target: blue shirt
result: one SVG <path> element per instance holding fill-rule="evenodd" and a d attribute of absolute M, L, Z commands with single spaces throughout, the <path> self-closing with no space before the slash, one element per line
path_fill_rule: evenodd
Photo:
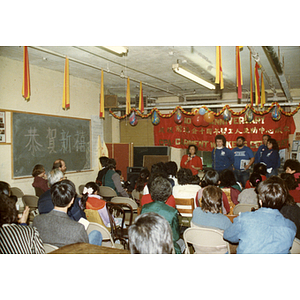
<path fill-rule="evenodd" d="M 192 222 L 197 225 L 204 226 L 215 227 L 219 229 L 224 230 L 230 227 L 232 224 L 228 217 L 220 213 L 215 213 L 207 212 L 203 211 L 200 207 L 197 207 L 193 212 Z"/>
<path fill-rule="evenodd" d="M 266 145 L 262 144 L 261 147 L 260 145 L 256 153 L 255 154 L 255 164 L 260 163 L 260 159 L 262 155 L 263 152 L 268 149 Z"/>
<path fill-rule="evenodd" d="M 234 159 L 233 152 L 229 149 L 225 147 L 224 147 L 221 149 L 214 148 L 212 152 L 212 168 L 217 171 L 221 171 L 225 169 L 232 169 L 231 167 L 234 162 Z"/>
<path fill-rule="evenodd" d="M 234 168 L 237 170 L 244 170 L 245 168 L 243 164 L 241 167 L 241 160 L 249 160 L 254 157 L 252 150 L 248 147 L 247 146 L 243 146 L 243 148 L 235 147 L 232 151 L 234 154 Z M 247 162 L 246 164 L 248 164 Z"/>
<path fill-rule="evenodd" d="M 234 219 L 232 226 L 225 230 L 223 237 L 226 240 L 233 243 L 239 243 L 237 250 L 237 254 L 287 254 L 292 245 L 297 229 L 295 224 L 291 221 L 283 217 L 283 215 L 276 209 L 263 207 L 253 212 L 244 212 Z"/>

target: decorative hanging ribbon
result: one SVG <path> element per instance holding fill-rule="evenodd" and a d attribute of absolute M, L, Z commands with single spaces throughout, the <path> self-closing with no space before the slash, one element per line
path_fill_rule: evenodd
<path fill-rule="evenodd" d="M 139 102 L 139 109 L 141 113 L 144 113 L 144 108 L 143 93 L 142 86 L 142 82 L 140 82 L 140 87 Z"/>
<path fill-rule="evenodd" d="M 24 46 L 23 49 L 23 78 L 22 91 L 22 95 L 25 99 L 25 100 L 29 101 L 31 92 L 30 91 L 30 79 L 29 66 L 29 62 L 28 51 L 27 46 Z"/>
<path fill-rule="evenodd" d="M 127 86 L 126 101 L 126 114 L 129 114 L 131 110 L 130 95 L 130 80 L 128 76 L 127 81 Z"/>
<path fill-rule="evenodd" d="M 255 104 L 257 107 L 260 103 L 260 93 L 259 78 L 259 74 L 258 69 L 260 68 L 258 63 L 256 61 L 255 68 Z"/>
<path fill-rule="evenodd" d="M 100 110 L 99 117 L 101 118 L 105 118 L 104 105 L 104 84 L 103 71 L 101 68 L 101 79 L 100 96 Z"/>
<path fill-rule="evenodd" d="M 69 61 L 67 57 L 66 57 L 65 61 L 64 76 L 63 94 L 62 108 L 65 109 L 69 109 L 70 107 L 70 98 L 69 81 Z"/>
<path fill-rule="evenodd" d="M 266 102 L 265 92 L 265 88 L 263 76 L 263 72 L 261 70 L 261 108 L 263 107 Z"/>
<path fill-rule="evenodd" d="M 243 48 L 240 46 L 236 46 L 236 71 L 237 81 L 238 95 L 238 99 L 242 99 L 242 84 L 243 86 L 242 75 L 241 65 L 240 56 L 240 48 Z"/>
<path fill-rule="evenodd" d="M 253 79 L 252 72 L 252 54 L 250 50 L 250 98 L 251 108 L 253 105 L 253 81 L 252 77 Z"/>
<path fill-rule="evenodd" d="M 220 89 L 223 89 L 224 87 L 223 75 L 222 66 L 221 48 L 221 46 L 216 46 L 216 74 L 215 83 L 216 83 L 220 84 Z"/>

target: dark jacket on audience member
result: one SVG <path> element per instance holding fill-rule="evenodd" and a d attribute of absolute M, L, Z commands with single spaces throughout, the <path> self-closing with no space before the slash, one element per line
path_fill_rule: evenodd
<path fill-rule="evenodd" d="M 38 209 L 40 214 L 43 214 L 48 213 L 53 210 L 54 206 L 51 195 L 51 190 L 47 191 L 41 195 L 38 201 Z M 74 220 L 77 221 L 82 217 L 86 219 L 86 216 L 83 210 L 80 208 L 79 203 L 80 198 L 77 197 L 74 201 L 73 205 L 69 208 L 68 213 L 69 217 Z"/>
<path fill-rule="evenodd" d="M 280 211 L 283 216 L 288 219 L 295 223 L 295 224 L 297 228 L 296 236 L 299 240 L 300 238 L 300 207 L 296 204 L 292 205 L 284 205 L 281 209 Z"/>

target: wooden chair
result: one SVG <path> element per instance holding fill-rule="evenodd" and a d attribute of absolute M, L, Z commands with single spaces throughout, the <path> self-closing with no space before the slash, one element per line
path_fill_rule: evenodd
<path fill-rule="evenodd" d="M 111 234 L 114 241 L 119 240 L 122 244 L 124 247 L 124 249 L 128 249 L 128 229 L 125 224 L 125 210 L 129 210 L 131 215 L 130 220 L 128 227 L 132 224 L 132 217 L 133 213 L 132 209 L 130 205 L 126 203 L 119 203 L 107 202 L 106 205 L 109 213 L 111 229 Z M 117 222 L 117 218 L 122 221 L 118 223 Z"/>
<path fill-rule="evenodd" d="M 115 197 L 111 199 L 112 204 L 113 203 L 126 203 L 130 205 L 132 209 L 133 215 L 132 214 L 132 219 L 130 222 L 130 215 L 131 215 L 130 211 L 131 210 L 126 207 L 124 207 L 125 211 L 125 224 L 128 226 L 130 226 L 137 216 L 137 213 L 138 205 L 133 199 L 126 197 Z"/>
<path fill-rule="evenodd" d="M 185 250 L 185 254 L 191 254 L 189 249 L 188 244 L 192 244 L 196 254 L 226 254 L 226 253 L 230 254 L 230 250 L 229 243 L 223 240 L 223 231 L 217 229 L 206 227 L 202 227 L 199 226 L 195 227 L 191 227 L 185 230 L 183 234 L 183 238 L 185 243 L 186 248 Z"/>
<path fill-rule="evenodd" d="M 239 215 L 239 213 L 245 212 L 249 212 L 253 209 L 252 208 L 258 209 L 258 205 L 252 204 L 240 203 L 236 205 L 233 209 L 233 215 Z"/>
<path fill-rule="evenodd" d="M 46 255 L 47 254 L 57 249 L 59 249 L 58 247 L 50 244 L 45 243 L 43 244 L 45 251 Z"/>
<path fill-rule="evenodd" d="M 116 246 L 112 237 L 110 233 L 106 227 L 94 222 L 90 222 L 88 226 L 86 231 L 87 233 L 88 234 L 94 230 L 97 230 L 101 232 L 102 236 L 102 245 L 108 247 L 116 248 Z"/>
<path fill-rule="evenodd" d="M 116 191 L 111 188 L 112 187 L 104 186 L 100 186 L 99 189 L 99 195 L 103 197 L 106 201 L 110 201 L 113 197 L 117 197 L 117 195 Z"/>
<path fill-rule="evenodd" d="M 182 226 L 186 227 L 190 227 L 190 223 L 193 215 L 194 205 L 194 199 L 192 198 L 185 198 L 187 199 L 181 198 L 175 198 L 175 203 L 177 211 L 178 209 L 179 215 L 179 224 Z"/>

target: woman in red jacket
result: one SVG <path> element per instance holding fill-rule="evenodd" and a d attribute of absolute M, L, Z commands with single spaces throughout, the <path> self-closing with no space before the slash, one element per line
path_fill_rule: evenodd
<path fill-rule="evenodd" d="M 188 150 L 188 154 L 184 155 L 182 158 L 180 165 L 181 168 L 189 169 L 192 171 L 193 175 L 197 175 L 199 170 L 202 170 L 202 161 L 200 157 L 196 155 L 198 149 L 197 148 L 195 145 L 189 145 Z"/>

